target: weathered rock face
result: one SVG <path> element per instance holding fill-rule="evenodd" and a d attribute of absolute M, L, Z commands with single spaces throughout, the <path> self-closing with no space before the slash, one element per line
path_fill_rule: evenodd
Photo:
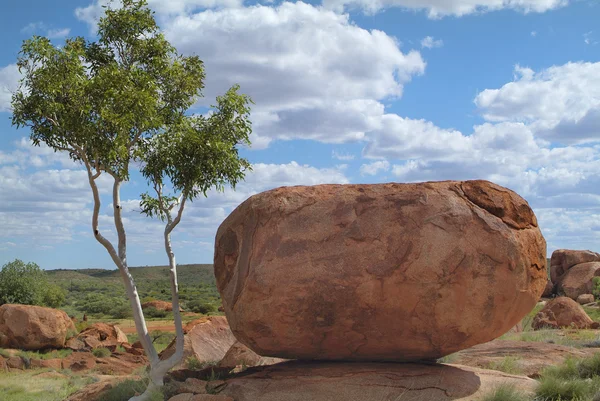
<path fill-rule="evenodd" d="M 186 361 L 189 357 L 194 357 L 200 362 L 219 362 L 236 341 L 234 336 L 225 317 L 219 316 L 214 316 L 197 320 L 189 323 L 184 330 L 185 334 L 184 339 L 184 354 L 181 363 L 176 366 L 175 369 L 185 367 Z M 163 360 L 168 358 L 175 353 L 175 339 L 159 356 Z"/>
<path fill-rule="evenodd" d="M 583 263 L 592 262 L 596 262 L 600 261 L 600 254 L 587 250 L 574 250 L 560 249 L 555 251 L 554 251 L 551 257 L 550 275 L 552 283 L 558 283 L 561 276 L 574 266 Z"/>
<path fill-rule="evenodd" d="M 532 393 L 538 382 L 527 377 L 511 375 L 505 373 L 456 365 L 441 365 L 378 363 L 310 363 L 288 362 L 262 368 L 250 368 L 254 373 L 227 380 L 227 384 L 219 395 L 229 396 L 238 401 L 350 401 L 383 400 L 420 401 L 426 400 L 447 401 L 470 401 L 481 400 L 485 394 L 490 392 L 501 383 L 508 383 L 527 393 Z"/>
<path fill-rule="evenodd" d="M 498 337 L 519 322 L 535 305 L 546 285 L 546 246 L 535 217 L 527 202 L 510 190 L 485 181 L 435 182 L 417 184 L 337 185 L 280 188 L 253 196 L 237 207 L 218 229 L 215 246 L 215 276 L 229 323 L 237 339 L 260 355 L 294 359 L 370 360 L 414 360 L 440 357 Z"/>
<path fill-rule="evenodd" d="M 558 297 L 549 301 L 535 316 L 532 323 L 532 327 L 536 330 L 552 328 L 570 327 L 574 328 L 583 329 L 598 328 L 600 325 L 592 320 L 585 312 L 579 304 L 570 298 L 566 297 Z"/>
<path fill-rule="evenodd" d="M 102 323 L 94 323 L 93 325 L 85 329 L 75 338 L 67 342 L 67 347 L 75 350 L 92 349 L 103 347 L 108 348 L 114 351 L 118 345 L 129 343 L 126 335 L 122 332 L 118 326 Z"/>
<path fill-rule="evenodd" d="M 220 362 L 218 366 L 223 367 L 235 367 L 241 365 L 248 367 L 268 365 L 271 365 L 287 361 L 279 358 L 262 357 L 244 345 L 239 342 L 235 342 L 231 347 Z"/>
<path fill-rule="evenodd" d="M 66 313 L 55 309 L 36 306 L 11 304 L 0 305 L 0 347 L 5 348 L 16 348 L 26 350 L 37 350 L 49 348 L 62 348 L 65 344 L 68 334 L 76 332 L 74 324 Z"/>
<path fill-rule="evenodd" d="M 557 286 L 559 294 L 563 294 L 571 299 L 576 300 L 579 295 L 592 293 L 593 285 L 593 277 L 598 273 L 600 273 L 600 262 L 587 262 L 572 266 L 560 277 Z"/>

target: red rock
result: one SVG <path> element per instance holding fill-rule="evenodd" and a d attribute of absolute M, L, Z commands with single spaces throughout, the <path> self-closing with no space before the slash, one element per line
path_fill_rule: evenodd
<path fill-rule="evenodd" d="M 220 361 L 236 340 L 231 331 L 225 317 L 219 316 L 213 316 L 194 321 L 186 326 L 184 340 L 184 355 L 181 362 L 175 368 L 181 368 L 186 366 L 186 360 L 191 357 L 196 358 L 200 363 Z M 159 355 L 162 360 L 169 358 L 175 351 L 175 340 L 173 340 L 169 346 Z"/>
<path fill-rule="evenodd" d="M 576 300 L 579 295 L 591 293 L 593 288 L 592 280 L 596 273 L 600 273 L 600 262 L 588 262 L 572 266 L 567 272 L 560 277 L 557 283 L 557 288 L 558 292 L 574 300 Z"/>
<path fill-rule="evenodd" d="M 138 356 L 126 353 L 113 353 L 109 358 L 95 358 L 96 363 L 95 370 L 103 374 L 112 375 L 130 375 L 136 370 L 147 365 L 149 360 L 144 356 Z"/>
<path fill-rule="evenodd" d="M 570 298 L 566 297 L 557 297 L 547 302 L 543 309 L 535 316 L 532 323 L 532 327 L 536 330 L 551 328 L 559 328 L 563 327 L 583 329 L 595 329 L 600 327 L 599 323 L 595 322 L 588 316 L 580 305 Z"/>
<path fill-rule="evenodd" d="M 30 368 L 51 368 L 57 370 L 61 370 L 62 368 L 62 360 L 57 358 L 53 358 L 55 359 L 40 360 L 42 359 L 31 359 L 30 362 Z"/>
<path fill-rule="evenodd" d="M 21 370 L 25 369 L 25 364 L 22 358 L 18 356 L 10 356 L 6 361 L 6 366 L 10 369 L 16 369 Z"/>
<path fill-rule="evenodd" d="M 156 301 L 152 301 L 146 302 L 141 305 L 143 310 L 144 309 L 151 308 L 155 308 L 155 309 L 169 312 L 173 310 L 172 307 L 172 303 L 170 302 L 155 300 Z"/>
<path fill-rule="evenodd" d="M 125 352 L 134 355 L 139 355 L 137 356 L 144 355 L 145 355 L 143 348 L 137 348 L 125 343 L 121 344 L 121 345 L 125 350 Z"/>
<path fill-rule="evenodd" d="M 494 339 L 514 326 L 535 306 L 547 283 L 546 246 L 533 212 L 525 200 L 510 190 L 485 181 L 449 182 L 415 184 L 325 185 L 309 187 L 285 187 L 254 195 L 235 209 L 219 228 L 215 244 L 215 275 L 228 321 L 237 339 L 260 355 L 293 359 L 373 360 L 394 360 L 405 361 L 436 358 Z"/>
<path fill-rule="evenodd" d="M 600 254 L 587 250 L 574 250 L 561 249 L 554 251 L 551 257 L 550 268 L 550 278 L 553 283 L 557 283 L 562 275 L 566 273 L 571 268 L 576 265 L 583 263 L 600 261 Z"/>
<path fill-rule="evenodd" d="M 102 394 L 116 386 L 117 384 L 126 379 L 127 378 L 111 378 L 107 379 L 105 378 L 99 382 L 93 383 L 79 390 L 73 394 L 68 397 L 66 401 L 98 401 L 102 400 Z"/>
<path fill-rule="evenodd" d="M 0 307 L 0 347 L 5 348 L 16 348 L 26 350 L 37 350 L 49 348 L 62 348 L 65 344 L 66 336 L 71 332 L 75 332 L 75 327 L 71 320 L 65 312 L 56 309 L 27 305 L 5 304 Z"/>
<path fill-rule="evenodd" d="M 75 352 L 70 355 L 62 359 L 62 369 L 69 369 L 75 372 L 85 371 L 93 369 L 96 365 L 96 359 L 91 353 L 87 352 Z"/>
<path fill-rule="evenodd" d="M 468 401 L 481 400 L 500 384 L 508 384 L 528 394 L 532 394 L 537 386 L 537 381 L 526 377 L 511 375 L 506 373 L 457 365 L 393 363 L 349 363 L 315 362 L 310 363 L 288 362 L 261 368 L 252 368 L 253 373 L 244 375 L 227 380 L 227 385 L 218 395 L 229 396 L 236 401 L 356 401 L 379 400 L 417 401 L 430 400 L 441 401 L 460 400 Z"/>
<path fill-rule="evenodd" d="M 595 302 L 595 299 L 593 294 L 582 294 L 577 297 L 576 302 L 582 305 L 590 304 Z"/>
<path fill-rule="evenodd" d="M 236 341 L 231 347 L 219 363 L 219 367 L 231 367 L 233 368 L 240 365 L 248 367 L 268 365 L 284 362 L 287 360 L 276 358 L 266 357 L 262 357 L 241 343 Z"/>
<path fill-rule="evenodd" d="M 127 336 L 120 330 L 118 326 L 102 323 L 95 323 L 88 327 L 78 334 L 77 339 L 83 343 L 87 349 L 94 349 L 103 347 L 111 349 L 113 352 L 117 346 L 128 342 Z"/>

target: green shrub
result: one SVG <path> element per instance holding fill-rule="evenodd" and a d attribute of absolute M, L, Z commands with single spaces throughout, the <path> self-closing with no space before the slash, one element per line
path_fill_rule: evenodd
<path fill-rule="evenodd" d="M 157 309 L 154 307 L 148 307 L 150 308 L 146 308 L 144 312 L 145 316 L 152 318 L 165 318 L 168 314 L 168 312 L 164 310 Z"/>
<path fill-rule="evenodd" d="M 536 394 L 541 401 L 581 401 L 588 400 L 590 395 L 590 386 L 583 379 L 563 379 L 551 376 L 541 378 L 540 383 L 536 391 Z"/>
<path fill-rule="evenodd" d="M 100 358 L 102 358 L 109 357 L 112 353 L 109 349 L 102 347 L 100 348 L 96 348 L 92 350 L 92 354 L 97 357 Z"/>
<path fill-rule="evenodd" d="M 42 301 L 44 305 L 53 308 L 57 308 L 63 305 L 65 300 L 66 295 L 66 291 L 60 287 L 52 284 L 48 284 L 45 291 L 43 295 L 43 299 Z"/>
<path fill-rule="evenodd" d="M 46 289 L 45 283 L 46 283 L 44 271 L 42 271 L 38 265 L 34 263 L 26 263 L 16 258 L 13 262 L 5 264 L 0 272 L 0 304 L 13 303 L 17 304 L 38 305 L 43 305 L 44 293 Z"/>
<path fill-rule="evenodd" d="M 147 386 L 148 379 L 136 380 L 129 379 L 119 383 L 109 390 L 103 393 L 100 399 L 103 401 L 120 401 L 127 400 L 136 395 L 144 392 Z M 152 401 L 164 401 L 164 396 L 160 391 L 156 391 L 151 396 L 149 400 Z"/>
<path fill-rule="evenodd" d="M 211 313 L 216 311 L 217 309 L 214 305 L 205 301 L 199 300 L 191 300 L 193 301 L 188 301 L 186 304 L 186 308 L 190 311 L 192 312 L 206 314 Z"/>
<path fill-rule="evenodd" d="M 598 276 L 594 277 L 593 276 L 592 282 L 593 286 L 592 289 L 592 293 L 596 299 L 599 299 L 600 297 L 600 277 L 596 277 Z"/>
<path fill-rule="evenodd" d="M 192 356 L 187 358 L 186 361 L 187 368 L 191 370 L 202 370 L 208 367 L 217 366 L 219 361 L 200 362 L 197 358 Z"/>
<path fill-rule="evenodd" d="M 482 401 L 528 401 L 532 398 L 521 391 L 517 390 L 514 385 L 506 384 L 501 384 L 490 393 L 483 397 Z"/>

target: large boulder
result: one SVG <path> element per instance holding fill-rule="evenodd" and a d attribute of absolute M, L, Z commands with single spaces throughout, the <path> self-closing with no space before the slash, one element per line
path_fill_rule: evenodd
<path fill-rule="evenodd" d="M 390 360 L 405 361 L 437 358 L 496 338 L 516 325 L 536 304 L 546 285 L 546 245 L 533 212 L 525 200 L 512 191 L 486 181 L 448 182 L 415 184 L 335 185 L 280 188 L 252 196 L 235 209 L 219 227 L 215 244 L 215 273 L 227 318 L 236 337 L 259 355 L 293 359 L 366 360 Z"/>
<path fill-rule="evenodd" d="M 63 347 L 68 336 L 76 333 L 75 326 L 69 317 L 65 312 L 55 309 L 37 306 L 12 304 L 5 304 L 0 307 L 0 347 L 5 348 L 16 348 L 26 350 L 38 350 L 52 348 L 63 348 Z"/>
<path fill-rule="evenodd" d="M 534 392 L 537 382 L 527 377 L 512 375 L 500 372 L 456 365 L 376 363 L 288 362 L 267 367 L 251 368 L 242 375 L 228 380 L 219 395 L 229 396 L 238 401 L 350 401 L 383 400 L 418 401 L 428 400 L 443 401 L 471 401 L 480 400 L 501 384 L 513 385 L 517 389 L 530 394 Z"/>
<path fill-rule="evenodd" d="M 579 304 L 570 298 L 566 297 L 557 297 L 547 302 L 545 306 L 535 316 L 532 323 L 532 327 L 536 330 L 568 327 L 566 328 L 589 329 L 596 329 L 600 327 L 599 323 L 593 321 Z"/>
<path fill-rule="evenodd" d="M 83 330 L 77 337 L 72 339 L 67 342 L 67 346 L 72 349 L 77 350 L 103 348 L 108 348 L 114 351 L 120 344 L 128 344 L 128 337 L 122 332 L 118 326 L 104 323 L 95 323 Z"/>
<path fill-rule="evenodd" d="M 142 309 L 155 308 L 153 309 L 169 312 L 173 310 L 171 302 L 162 301 L 158 300 L 153 300 L 155 301 L 144 302 L 146 303 L 141 304 Z"/>
<path fill-rule="evenodd" d="M 558 283 L 561 276 L 574 266 L 582 263 L 593 262 L 600 262 L 600 254 L 598 253 L 587 250 L 576 250 L 560 249 L 553 252 L 550 263 L 550 278 L 553 283 Z"/>
<path fill-rule="evenodd" d="M 200 363 L 217 363 L 222 360 L 226 353 L 236 341 L 225 317 L 219 316 L 213 316 L 196 320 L 187 324 L 184 330 L 184 354 L 182 360 L 175 368 L 185 368 L 188 358 L 193 357 Z M 168 358 L 175 353 L 175 340 L 173 340 L 165 350 L 160 354 L 160 358 L 163 360 Z"/>
<path fill-rule="evenodd" d="M 600 262 L 587 262 L 571 266 L 559 279 L 557 283 L 557 289 L 559 294 L 563 294 L 571 299 L 576 300 L 579 295 L 592 293 L 593 285 L 593 277 L 598 273 L 600 273 Z"/>

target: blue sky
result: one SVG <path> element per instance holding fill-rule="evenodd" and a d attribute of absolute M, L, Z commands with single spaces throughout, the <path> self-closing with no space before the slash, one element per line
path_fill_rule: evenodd
<path fill-rule="evenodd" d="M 345 183 L 409 182 L 448 179 L 488 179 L 517 191 L 533 205 L 550 252 L 559 248 L 600 250 L 600 24 L 600 3 L 589 0 L 328 0 L 305 2 L 244 2 L 240 0 L 149 0 L 163 31 L 180 52 L 200 55 L 207 68 L 205 98 L 198 102 L 198 111 L 236 82 L 254 99 L 252 147 L 242 152 L 254 165 L 254 171 L 238 189 L 194 201 L 174 235 L 178 263 L 212 263 L 215 230 L 231 210 L 250 195 L 282 185 Z M 10 95 L 20 77 L 14 65 L 22 41 L 34 34 L 49 36 L 57 46 L 68 36 L 82 35 L 94 39 L 94 24 L 106 0 L 70 0 L 54 3 L 38 0 L 26 0 L 0 5 L 0 135 L 0 265 L 16 258 L 35 262 L 47 269 L 61 268 L 114 267 L 106 252 L 91 236 L 91 194 L 81 167 L 45 148 L 31 147 L 26 129 L 16 130 L 10 123 Z M 161 245 L 161 223 L 141 216 L 137 210 L 139 194 L 147 189 L 136 173 L 123 190 L 129 245 L 129 265 L 167 264 Z M 110 199 L 103 198 L 101 223 L 110 236 Z M 110 183 L 105 179 L 102 188 L 107 191 Z"/>

